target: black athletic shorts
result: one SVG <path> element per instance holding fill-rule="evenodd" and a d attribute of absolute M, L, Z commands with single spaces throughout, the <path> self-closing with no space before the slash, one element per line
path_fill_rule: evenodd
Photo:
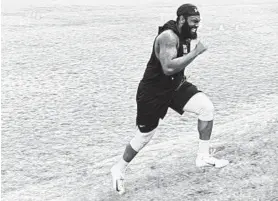
<path fill-rule="evenodd" d="M 166 114 L 169 107 L 175 111 L 182 115 L 184 113 L 183 109 L 185 105 L 192 96 L 199 92 L 196 86 L 189 82 L 184 81 L 182 85 L 171 94 L 172 96 L 165 100 L 161 101 L 160 99 L 155 99 L 144 98 L 144 90 L 138 88 L 137 95 L 137 112 L 136 123 L 139 128 L 146 128 L 147 132 L 156 128 L 159 122 L 159 119 L 163 119 Z"/>

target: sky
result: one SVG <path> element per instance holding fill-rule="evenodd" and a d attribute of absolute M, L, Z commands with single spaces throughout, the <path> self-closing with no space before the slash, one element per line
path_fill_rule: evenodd
<path fill-rule="evenodd" d="M 242 4 L 273 3 L 277 3 L 277 0 L 221 0 L 209 0 L 211 1 L 203 0 L 190 0 L 192 1 L 176 0 L 173 1 L 169 0 L 26 0 L 22 1 L 16 0 L 2 0 L 1 3 L 1 7 L 2 12 L 16 11 L 16 10 L 29 7 L 31 6 L 40 7 L 56 5 L 87 5 L 92 6 L 97 5 L 95 6 L 108 5 L 135 5 L 155 3 L 156 5 L 160 3 L 163 4 L 175 4 L 192 3 L 197 5 L 200 4 L 205 5 L 232 4 Z"/>

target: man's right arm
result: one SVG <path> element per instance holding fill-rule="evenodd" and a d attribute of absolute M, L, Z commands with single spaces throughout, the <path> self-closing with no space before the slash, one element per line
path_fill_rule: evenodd
<path fill-rule="evenodd" d="M 181 57 L 177 57 L 177 45 L 178 39 L 173 33 L 169 31 L 165 31 L 160 35 L 158 43 L 159 43 L 159 50 L 158 57 L 162 66 L 162 68 L 164 72 L 164 74 L 168 75 L 172 75 L 182 70 L 188 65 L 200 54 L 204 52 L 207 48 L 203 46 L 204 45 L 199 42 L 196 47 L 196 48 L 187 54 L 186 54 Z"/>

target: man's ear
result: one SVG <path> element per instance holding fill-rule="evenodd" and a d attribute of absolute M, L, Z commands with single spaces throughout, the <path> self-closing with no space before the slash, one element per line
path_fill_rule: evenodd
<path fill-rule="evenodd" d="M 186 22 L 187 18 L 185 18 L 182 14 L 180 17 L 180 22 L 183 24 Z"/>

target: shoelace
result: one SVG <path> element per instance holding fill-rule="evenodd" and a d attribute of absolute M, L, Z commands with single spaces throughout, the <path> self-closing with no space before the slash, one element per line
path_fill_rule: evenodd
<path fill-rule="evenodd" d="M 211 156 L 214 156 L 217 151 L 216 148 L 210 148 L 210 150 L 209 151 Z"/>

